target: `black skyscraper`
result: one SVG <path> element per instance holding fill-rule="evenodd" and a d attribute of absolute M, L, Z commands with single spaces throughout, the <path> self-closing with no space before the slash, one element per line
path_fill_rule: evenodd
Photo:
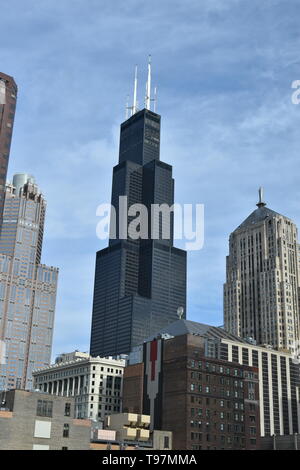
<path fill-rule="evenodd" d="M 108 248 L 97 252 L 96 263 L 90 352 L 92 356 L 103 356 L 127 353 L 136 345 L 142 342 L 151 335 L 178 318 L 177 307 L 182 307 L 186 312 L 186 252 L 173 246 L 173 215 L 169 221 L 170 235 L 169 239 L 162 239 L 162 219 L 160 219 L 158 239 L 119 239 L 117 223 L 117 239 L 110 239 Z M 119 163 L 113 170 L 112 204 L 116 209 L 118 219 L 119 196 L 127 196 L 129 208 L 132 204 L 141 203 L 150 209 L 152 204 L 167 204 L 172 207 L 174 200 L 174 183 L 171 166 L 160 161 L 160 116 L 147 108 L 134 114 L 121 125 Z M 151 232 L 151 222 L 149 218 L 149 232 Z"/>

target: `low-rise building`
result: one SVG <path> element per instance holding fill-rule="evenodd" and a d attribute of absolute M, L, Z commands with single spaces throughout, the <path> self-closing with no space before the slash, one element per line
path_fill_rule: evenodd
<path fill-rule="evenodd" d="M 30 392 L 22 390 L 13 390 L 0 393 L 0 450 L 88 450 L 90 447 L 91 425 L 91 421 L 82 419 L 74 419 L 74 398 L 68 397 L 55 396 L 40 392 Z"/>
<path fill-rule="evenodd" d="M 110 357 L 101 358 L 99 357 L 93 358 L 88 353 L 76 352 L 62 354 L 56 359 L 56 363 L 46 368 L 33 372 L 34 383 L 34 387 L 50 394 L 58 396 L 74 397 L 75 401 L 75 414 L 76 418 L 83 419 L 104 420 L 105 416 L 114 413 L 119 413 L 122 408 L 123 373 L 126 361 L 121 358 L 117 359 Z"/>
<path fill-rule="evenodd" d="M 93 428 L 92 435 L 91 449 L 98 450 L 139 450 L 143 449 L 154 450 L 172 450 L 172 432 L 168 431 L 150 429 L 150 415 L 146 415 L 134 413 L 121 413 L 112 415 L 106 417 L 103 430 L 96 426 Z"/>

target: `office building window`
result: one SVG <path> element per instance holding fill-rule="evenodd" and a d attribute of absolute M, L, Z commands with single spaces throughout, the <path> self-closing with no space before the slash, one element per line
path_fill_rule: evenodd
<path fill-rule="evenodd" d="M 53 403 L 52 401 L 42 400 L 38 400 L 37 405 L 37 416 L 46 417 L 52 417 L 53 407 Z"/>
<path fill-rule="evenodd" d="M 70 416 L 71 412 L 71 405 L 70 403 L 66 403 L 65 406 L 65 416 Z"/>
<path fill-rule="evenodd" d="M 65 423 L 63 429 L 63 437 L 68 438 L 69 436 L 69 424 Z"/>

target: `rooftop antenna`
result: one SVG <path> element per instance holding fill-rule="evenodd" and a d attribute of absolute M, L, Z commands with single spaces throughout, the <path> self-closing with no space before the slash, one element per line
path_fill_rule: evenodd
<path fill-rule="evenodd" d="M 157 87 L 155 87 L 154 90 L 154 97 L 152 101 L 153 101 L 154 107 L 154 113 L 156 113 L 157 97 Z"/>
<path fill-rule="evenodd" d="M 126 121 L 129 117 L 129 109 L 132 109 L 129 106 L 129 95 L 127 95 L 126 102 L 125 113 Z"/>
<path fill-rule="evenodd" d="M 134 115 L 137 111 L 137 64 L 135 67 L 135 74 L 134 85 L 134 89 L 133 102 L 132 111 L 131 115 Z"/>
<path fill-rule="evenodd" d="M 150 110 L 151 98 L 151 55 L 149 55 L 148 60 L 148 76 L 146 88 L 146 89 L 145 108 L 149 110 Z"/>
<path fill-rule="evenodd" d="M 263 200 L 263 187 L 260 187 L 259 190 L 259 203 L 258 201 L 257 205 L 259 208 L 266 206 L 266 204 Z"/>

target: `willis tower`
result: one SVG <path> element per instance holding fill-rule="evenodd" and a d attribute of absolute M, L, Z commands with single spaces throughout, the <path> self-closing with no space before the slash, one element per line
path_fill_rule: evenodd
<path fill-rule="evenodd" d="M 129 235 L 120 237 L 121 229 L 117 221 L 116 238 L 110 237 L 109 246 L 97 252 L 96 259 L 90 352 L 91 356 L 112 356 L 129 353 L 133 347 L 141 343 L 150 336 L 180 317 L 185 319 L 186 305 L 186 252 L 173 246 L 173 213 L 167 218 L 159 217 L 156 227 L 156 236 L 151 238 L 153 231 L 153 221 L 151 215 L 152 204 L 166 205 L 170 208 L 174 203 L 174 180 L 172 176 L 172 166 L 160 161 L 160 131 L 161 117 L 150 109 L 151 65 L 149 60 L 145 104 L 145 109 L 138 111 L 137 106 L 137 71 L 135 76 L 134 97 L 131 115 L 121 126 L 119 153 L 119 163 L 113 168 L 112 205 L 115 209 L 118 221 L 120 215 L 124 217 L 124 210 L 119 206 L 120 196 L 127 197 L 128 209 L 134 204 L 143 204 L 148 210 L 147 237 L 135 239 Z M 126 228 L 132 219 L 126 212 Z M 169 235 L 165 237 L 166 229 Z"/>

